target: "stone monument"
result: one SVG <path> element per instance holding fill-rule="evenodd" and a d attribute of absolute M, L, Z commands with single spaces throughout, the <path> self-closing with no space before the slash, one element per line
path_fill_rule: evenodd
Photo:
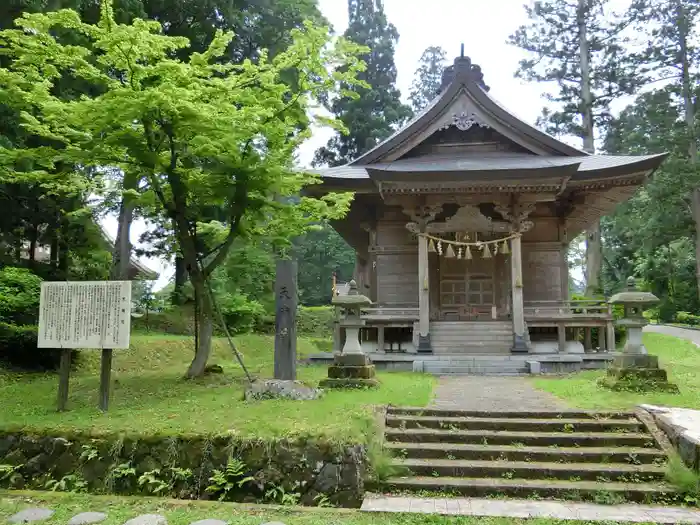
<path fill-rule="evenodd" d="M 297 357 L 296 346 L 297 342 L 296 327 L 297 301 L 297 265 L 295 261 L 286 259 L 277 260 L 275 284 L 276 304 L 274 360 L 274 378 L 280 380 L 296 380 L 296 363 Z"/>
<path fill-rule="evenodd" d="M 345 342 L 340 354 L 335 355 L 333 365 L 329 366 L 328 373 L 328 378 L 320 382 L 320 388 L 356 388 L 375 387 L 379 384 L 376 378 L 375 366 L 371 362 L 370 358 L 362 350 L 360 339 L 360 330 L 365 324 L 361 316 L 361 309 L 372 304 L 371 300 L 358 292 L 356 283 L 353 279 L 349 284 L 349 290 L 347 295 L 340 295 L 332 297 L 332 304 L 345 309 L 346 317 L 340 321 L 340 326 L 346 330 Z"/>
<path fill-rule="evenodd" d="M 651 292 L 638 291 L 634 277 L 630 277 L 627 281 L 627 289 L 614 295 L 609 302 L 613 304 L 621 304 L 624 308 L 624 317 L 615 323 L 619 326 L 625 326 L 627 333 L 627 337 L 623 352 L 615 357 L 613 362 L 602 382 L 603 386 L 615 390 L 648 391 L 664 391 L 674 393 L 678 393 L 678 387 L 674 384 L 668 382 L 667 371 L 659 367 L 657 356 L 649 355 L 642 342 L 642 329 L 648 323 L 643 316 L 643 310 L 660 301 Z"/>

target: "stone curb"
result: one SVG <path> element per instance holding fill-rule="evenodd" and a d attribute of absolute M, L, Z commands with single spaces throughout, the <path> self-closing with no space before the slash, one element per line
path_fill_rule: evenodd
<path fill-rule="evenodd" d="M 688 467 L 700 473 L 700 410 L 671 407 L 665 407 L 643 404 L 638 407 L 650 414 L 658 425 L 668 437 L 675 449 Z"/>

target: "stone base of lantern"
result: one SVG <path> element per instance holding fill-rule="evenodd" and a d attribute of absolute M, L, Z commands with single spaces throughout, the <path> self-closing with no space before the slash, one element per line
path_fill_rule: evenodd
<path fill-rule="evenodd" d="M 601 380 L 601 385 L 615 391 L 628 391 L 643 392 L 656 391 L 672 393 L 680 393 L 677 385 L 668 382 L 667 371 L 659 367 L 657 356 L 642 354 L 622 354 L 616 357 L 607 371 L 607 376 Z"/>
<path fill-rule="evenodd" d="M 368 356 L 364 354 L 341 354 L 335 356 L 333 365 L 329 366 L 328 371 L 328 378 L 321 381 L 319 385 L 322 388 L 371 388 L 379 386 L 379 382 L 376 378 L 376 372 L 375 367 Z"/>

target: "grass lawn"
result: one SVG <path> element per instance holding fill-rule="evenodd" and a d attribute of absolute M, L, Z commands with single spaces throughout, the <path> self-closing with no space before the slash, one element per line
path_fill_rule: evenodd
<path fill-rule="evenodd" d="M 652 333 L 644 333 L 644 343 L 650 353 L 659 356 L 660 364 L 669 373 L 669 380 L 679 386 L 681 394 L 614 392 L 597 386 L 596 381 L 606 373 L 602 371 L 589 371 L 558 378 L 539 378 L 534 381 L 536 386 L 565 400 L 574 407 L 590 409 L 629 409 L 643 403 L 692 408 L 700 408 L 700 349 L 692 343 L 670 336 Z"/>
<path fill-rule="evenodd" d="M 449 525 L 549 525 L 569 523 L 574 525 L 581 522 L 570 521 L 566 522 L 546 519 L 523 520 L 519 519 L 443 516 L 435 515 L 362 513 L 356 510 L 240 505 L 226 503 L 130 497 L 100 496 L 67 493 L 11 492 L 0 490 L 0 522 L 4 523 L 9 516 L 22 509 L 34 506 L 43 506 L 56 511 L 50 520 L 40 522 L 47 525 L 63 525 L 75 514 L 88 511 L 108 513 L 108 519 L 101 525 L 121 525 L 127 520 L 140 514 L 151 513 L 162 514 L 167 518 L 169 525 L 186 525 L 205 518 L 220 519 L 236 525 L 259 525 L 263 523 L 277 521 L 289 525 Z"/>
<path fill-rule="evenodd" d="M 210 363 L 223 365 L 224 374 L 214 374 L 199 380 L 184 380 L 183 375 L 192 357 L 192 339 L 187 337 L 138 335 L 133 337 L 130 350 L 114 351 L 113 386 L 109 413 L 102 414 L 97 407 L 100 351 L 82 351 L 79 369 L 71 375 L 69 412 L 56 413 L 57 376 L 52 374 L 20 375 L 0 372 L 0 429 L 20 427 L 45 431 L 88 430 L 96 434 L 116 431 L 144 434 L 230 433 L 243 437 L 278 438 L 311 435 L 337 441 L 358 441 L 368 429 L 373 406 L 387 403 L 423 406 L 430 400 L 434 379 L 428 375 L 405 373 L 380 373 L 381 387 L 376 390 L 348 391 L 328 391 L 322 399 L 304 402 L 275 400 L 245 403 L 242 398 L 246 380 L 225 339 L 216 339 Z M 251 374 L 260 377 L 272 377 L 273 361 L 273 340 L 270 336 L 244 335 L 235 339 Z M 297 378 L 315 384 L 326 375 L 326 368 L 299 365 Z M 308 339 L 300 338 L 297 346 L 300 359 L 317 350 Z"/>

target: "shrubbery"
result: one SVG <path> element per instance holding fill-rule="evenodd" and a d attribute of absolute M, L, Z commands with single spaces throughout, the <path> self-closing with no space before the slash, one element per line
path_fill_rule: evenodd
<path fill-rule="evenodd" d="M 151 312 L 141 317 L 132 319 L 132 330 L 144 332 L 164 333 L 174 335 L 194 335 L 194 322 L 192 306 L 188 304 L 168 309 L 162 312 Z M 227 303 L 221 305 L 222 313 L 226 321 L 228 329 L 233 333 L 254 332 L 268 334 L 274 334 L 275 326 L 275 315 L 265 311 L 259 304 L 248 301 L 244 304 Z M 331 338 L 335 313 L 331 306 L 302 307 L 297 310 L 297 334 L 319 338 Z M 222 335 L 222 329 L 219 323 L 215 322 L 215 334 Z"/>
<path fill-rule="evenodd" d="M 49 370 L 57 368 L 60 360 L 60 350 L 37 348 L 37 327 L 41 285 L 42 279 L 27 269 L 16 267 L 6 267 L 0 270 L 0 362 L 11 367 L 29 370 Z"/>
<path fill-rule="evenodd" d="M 692 314 L 688 312 L 681 312 L 676 312 L 674 321 L 678 323 L 687 325 L 696 326 L 700 325 L 700 316 Z"/>

